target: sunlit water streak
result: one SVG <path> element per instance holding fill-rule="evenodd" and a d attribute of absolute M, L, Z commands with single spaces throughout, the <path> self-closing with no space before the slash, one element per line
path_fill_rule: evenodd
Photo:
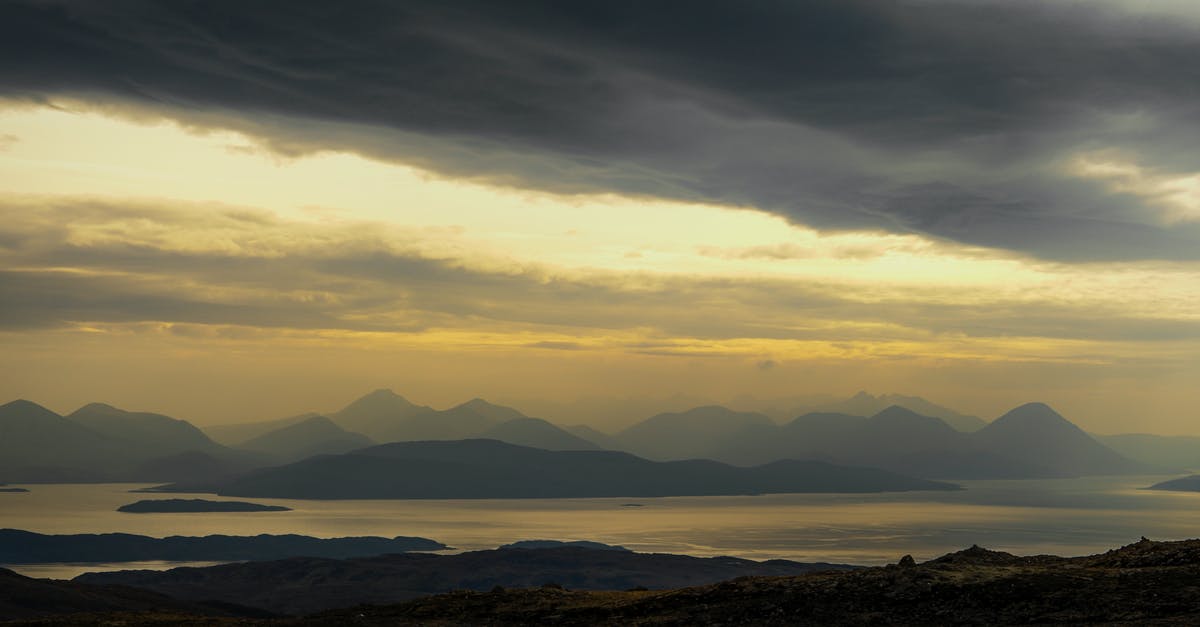
<path fill-rule="evenodd" d="M 129 493 L 141 484 L 74 484 L 26 485 L 32 492 L 0 494 L 0 526 L 55 534 L 124 532 L 161 537 L 171 535 L 293 533 L 324 537 L 364 535 L 429 537 L 462 550 L 486 549 L 521 539 L 584 539 L 622 545 L 638 551 L 873 564 L 892 563 L 905 553 L 924 560 L 974 544 L 1020 554 L 1078 555 L 1099 552 L 1145 537 L 1175 539 L 1200 536 L 1200 495 L 1138 490 L 1164 477 L 1104 477 L 1063 480 L 961 482 L 964 491 L 845 495 L 800 494 L 723 497 L 483 500 L 309 501 L 285 499 L 243 499 L 291 507 L 295 511 L 246 513 L 130 514 L 115 511 L 118 506 L 144 498 L 166 497 Z M 141 562 L 136 564 L 16 565 L 13 570 L 35 576 L 68 577 L 86 571 L 119 568 L 167 568 L 179 563 Z"/>

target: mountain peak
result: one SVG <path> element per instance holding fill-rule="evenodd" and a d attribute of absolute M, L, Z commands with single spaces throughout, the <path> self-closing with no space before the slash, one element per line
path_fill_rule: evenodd
<path fill-rule="evenodd" d="M 1063 427 L 1068 426 L 1076 430 L 1079 428 L 1046 404 L 1041 402 L 1029 402 L 1011 410 L 995 420 L 990 426 L 1002 427 L 1011 425 L 1024 427 L 1041 426 L 1058 426 Z"/>
<path fill-rule="evenodd" d="M 59 418 L 58 414 L 32 401 L 24 399 L 18 399 L 0 406 L 0 412 L 18 414 L 39 414 L 52 415 Z"/>
<path fill-rule="evenodd" d="M 71 415 L 83 413 L 98 413 L 96 412 L 110 413 L 123 412 L 123 411 L 109 404 L 100 402 L 92 402 L 82 406 L 72 413 Z"/>
<path fill-rule="evenodd" d="M 478 397 L 470 400 L 445 411 L 446 412 L 455 412 L 459 410 L 466 410 L 494 422 L 506 421 L 524 418 L 528 418 L 524 414 L 517 410 L 509 407 L 495 404 Z"/>
<path fill-rule="evenodd" d="M 389 388 L 378 388 L 361 397 L 359 400 L 394 400 L 398 399 L 402 400 L 406 400 L 406 399 Z"/>
<path fill-rule="evenodd" d="M 864 401 L 868 401 L 875 400 L 874 396 L 864 390 L 856 393 L 850 400 Z"/>

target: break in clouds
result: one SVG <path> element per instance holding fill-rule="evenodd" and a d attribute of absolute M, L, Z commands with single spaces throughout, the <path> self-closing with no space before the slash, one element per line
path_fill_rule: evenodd
<path fill-rule="evenodd" d="M 605 191 L 756 207 L 820 229 L 875 229 L 918 233 L 1066 262 L 1200 258 L 1200 201 L 1196 201 L 1200 102 L 1200 17 L 1184 4 L 1176 12 L 1140 13 L 1136 3 L 906 1 L 889 3 L 839 0 L 826 2 L 548 3 L 418 2 L 318 3 L 7 2 L 0 10 L 0 95 L 17 100 L 83 99 L 129 115 L 171 117 L 191 126 L 239 129 L 284 155 L 338 149 L 418 165 L 444 174 L 559 192 Z"/>
<path fill-rule="evenodd" d="M 9 217 L 0 227 L 0 290 L 6 297 L 0 323 L 4 331 L 69 328 L 74 325 L 163 323 L 289 329 L 400 333 L 419 333 L 440 329 L 557 332 L 580 338 L 600 338 L 606 345 L 549 340 L 532 342 L 530 349 L 616 348 L 635 353 L 705 356 L 705 343 L 747 338 L 879 345 L 885 353 L 889 342 L 931 342 L 930 351 L 947 350 L 938 340 L 969 338 L 982 341 L 1022 338 L 1121 342 L 1200 340 L 1200 323 L 1193 319 L 1108 302 L 1107 287 L 1098 284 L 1096 293 L 1065 294 L 1055 283 L 1042 290 L 1024 287 L 1018 300 L 991 287 L 952 289 L 935 286 L 864 286 L 833 281 L 661 274 L 654 275 L 595 270 L 569 270 L 466 253 L 449 232 L 432 239 L 428 231 L 362 222 L 327 224 L 288 220 L 264 211 L 225 207 L 169 206 L 81 199 L 22 201 L 8 197 L 0 206 Z M 1091 360 L 1090 356 L 1068 350 L 1055 358 Z"/>

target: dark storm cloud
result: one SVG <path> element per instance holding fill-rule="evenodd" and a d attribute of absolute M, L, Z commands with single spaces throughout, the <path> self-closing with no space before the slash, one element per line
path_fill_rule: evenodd
<path fill-rule="evenodd" d="M 905 230 L 1066 260 L 1200 257 L 1200 226 L 1195 222 L 1167 222 L 1154 194 L 1114 193 L 1102 181 L 1077 179 L 1064 171 L 1064 162 L 1079 151 L 1114 150 L 1156 176 L 1200 172 L 1200 63 L 1200 32 L 1187 20 L 1134 18 L 1110 2 L 1087 3 L 829 0 L 800 2 L 486 2 L 372 3 L 258 2 L 9 2 L 0 9 L 0 92 L 19 99 L 68 95 L 133 103 L 194 123 L 244 129 L 283 153 L 338 148 L 419 164 L 443 172 L 561 191 L 609 190 L 755 206 L 817 227 Z"/>

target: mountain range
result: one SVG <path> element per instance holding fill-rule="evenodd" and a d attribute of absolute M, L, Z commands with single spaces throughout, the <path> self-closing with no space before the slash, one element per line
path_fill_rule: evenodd
<path fill-rule="evenodd" d="M 892 405 L 866 416 L 834 411 L 811 411 L 779 424 L 763 413 L 737 411 L 713 405 L 655 415 L 611 435 L 586 425 L 560 426 L 478 398 L 441 410 L 414 403 L 387 389 L 372 392 L 333 412 L 303 414 L 275 420 L 200 428 L 163 414 L 128 411 L 93 402 L 64 417 L 27 400 L 0 405 L 0 479 L 11 482 L 120 480 L 179 483 L 210 483 L 258 468 L 286 465 L 320 455 L 340 455 L 391 442 L 485 439 L 552 451 L 624 451 L 651 461 L 710 460 L 748 468 L 782 460 L 815 460 L 841 466 L 868 467 L 929 479 L 1037 478 L 1163 472 L 1200 462 L 1200 438 L 1167 438 L 1163 436 L 1090 436 L 1043 403 L 1028 403 L 979 428 L 958 413 L 916 397 L 861 394 L 826 406 L 861 412 L 888 401 L 904 401 L 909 407 Z M 910 407 L 925 406 L 943 416 L 924 415 Z M 946 415 L 957 415 L 958 429 L 947 422 Z"/>

